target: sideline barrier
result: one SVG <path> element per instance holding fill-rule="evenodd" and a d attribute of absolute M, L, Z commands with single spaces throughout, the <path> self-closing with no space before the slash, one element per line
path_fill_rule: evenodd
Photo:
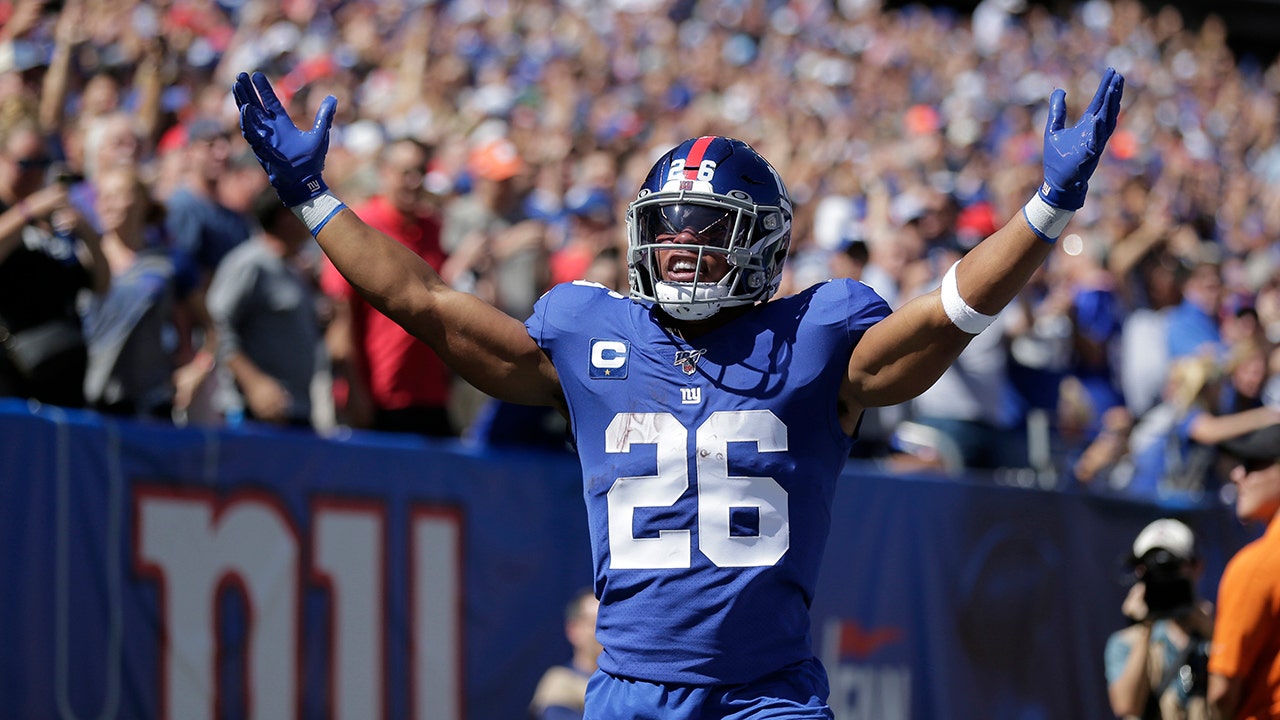
<path fill-rule="evenodd" d="M 340 440 L 266 429 L 177 429 L 4 400 L 0 413 L 0 715 L 17 718 L 279 718 L 501 720 L 521 718 L 541 670 L 569 656 L 561 622 L 566 599 L 590 581 L 590 557 L 576 461 L 566 455 L 474 449 L 458 443 L 359 432 Z M 950 479 L 892 476 L 871 466 L 851 463 L 840 483 L 813 616 L 814 650 L 827 662 L 836 714 L 841 720 L 919 718 L 1108 718 L 1101 645 L 1121 621 L 1121 557 L 1140 527 L 1163 512 L 1151 506 L 1066 492 L 1016 489 Z M 1226 508 L 1205 506 L 1178 512 L 1202 537 L 1207 567 L 1200 591 L 1211 598 L 1226 559 L 1250 537 Z"/>

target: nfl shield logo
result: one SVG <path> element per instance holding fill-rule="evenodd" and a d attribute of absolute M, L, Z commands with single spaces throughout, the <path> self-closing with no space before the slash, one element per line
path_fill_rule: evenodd
<path fill-rule="evenodd" d="M 687 375 L 693 375 L 696 370 L 696 366 L 701 357 L 706 353 L 705 349 L 697 350 L 683 350 L 677 351 L 675 358 L 674 365 L 678 367 Z"/>

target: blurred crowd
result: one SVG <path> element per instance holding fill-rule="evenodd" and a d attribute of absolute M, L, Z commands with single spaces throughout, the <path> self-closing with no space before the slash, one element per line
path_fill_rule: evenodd
<path fill-rule="evenodd" d="M 326 94 L 340 100 L 325 175 L 334 192 L 365 219 L 416 250 L 452 283 L 523 319 L 549 284 L 584 278 L 626 292 L 624 210 L 656 156 L 686 137 L 724 133 L 750 142 L 780 170 L 797 206 L 783 295 L 834 276 L 860 278 L 894 306 L 933 288 L 954 260 L 1016 213 L 1041 182 L 1041 142 L 1049 94 L 1062 86 L 1073 122 L 1108 64 L 1127 77 L 1122 117 L 1082 209 L 1037 277 L 929 392 L 911 403 L 867 414 L 856 453 L 902 469 L 1028 468 L 1099 492 L 1175 502 L 1218 490 L 1217 444 L 1280 419 L 1280 63 L 1233 54 L 1218 18 L 1192 26 L 1170 5 L 1150 13 L 1138 0 L 1087 0 L 1059 14 L 1022 0 L 982 0 L 970 15 L 916 4 L 890 11 L 875 0 L 476 0 L 238 0 L 10 0 L 0 3 L 0 379 L 0 394 L 182 424 L 269 422 L 329 431 L 350 427 L 564 447 L 559 417 L 494 402 L 450 375 L 436 357 L 368 307 L 324 260 L 304 228 L 282 209 L 239 133 L 229 90 L 235 72 L 257 69 L 271 77 L 294 118 L 311 118 Z"/>

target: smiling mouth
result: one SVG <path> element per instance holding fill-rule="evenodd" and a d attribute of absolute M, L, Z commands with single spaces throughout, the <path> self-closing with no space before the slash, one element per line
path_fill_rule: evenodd
<path fill-rule="evenodd" d="M 704 262 L 699 270 L 697 256 L 679 256 L 668 261 L 666 269 L 666 279 L 670 282 L 676 282 L 691 283 L 705 278 L 707 270 Z"/>

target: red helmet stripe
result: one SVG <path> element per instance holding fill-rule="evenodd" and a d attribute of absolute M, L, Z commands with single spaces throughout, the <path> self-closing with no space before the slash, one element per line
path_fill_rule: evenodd
<path fill-rule="evenodd" d="M 702 136 L 695 140 L 686 158 L 684 168 L 685 177 L 691 180 L 696 179 L 706 150 L 715 138 L 714 136 Z"/>

